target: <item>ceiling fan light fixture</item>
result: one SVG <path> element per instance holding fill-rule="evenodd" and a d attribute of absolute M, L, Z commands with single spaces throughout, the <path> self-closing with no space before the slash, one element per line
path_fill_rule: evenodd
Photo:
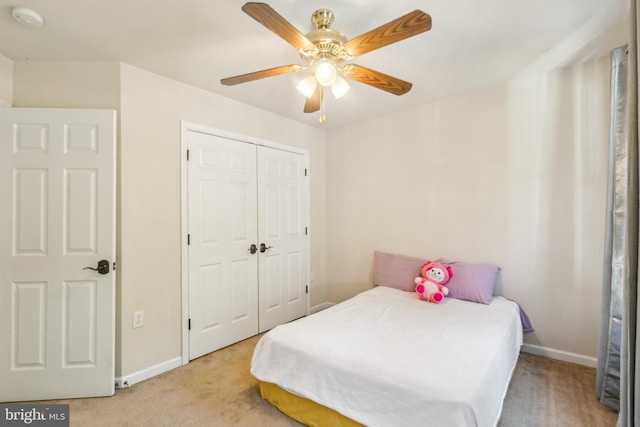
<path fill-rule="evenodd" d="M 316 77 L 312 74 L 308 74 L 304 79 L 300 81 L 296 87 L 299 92 L 300 92 L 308 98 L 311 98 L 317 86 Z"/>
<path fill-rule="evenodd" d="M 345 79 L 339 78 L 341 77 L 336 77 L 335 81 L 334 82 L 331 86 L 331 90 L 333 94 L 336 99 L 340 99 L 342 97 L 350 90 L 350 86 Z"/>
<path fill-rule="evenodd" d="M 337 75 L 336 68 L 331 63 L 327 62 L 323 62 L 318 65 L 315 75 L 317 82 L 324 86 L 329 86 L 333 84 L 336 79 Z"/>

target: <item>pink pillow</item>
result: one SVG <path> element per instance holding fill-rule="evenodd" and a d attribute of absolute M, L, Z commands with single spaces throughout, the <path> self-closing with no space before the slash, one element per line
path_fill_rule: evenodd
<path fill-rule="evenodd" d="M 493 293 L 498 273 L 500 269 L 498 266 L 490 264 L 473 264 L 461 262 L 453 262 L 441 258 L 436 261 L 452 267 L 453 277 L 445 284 L 449 290 L 448 297 L 485 304 L 489 304 L 493 298 Z"/>
<path fill-rule="evenodd" d="M 376 251 L 375 254 L 373 280 L 374 286 L 384 286 L 412 292 L 415 290 L 415 278 L 420 276 L 420 268 L 426 261 L 423 259 L 401 255 L 390 254 Z"/>

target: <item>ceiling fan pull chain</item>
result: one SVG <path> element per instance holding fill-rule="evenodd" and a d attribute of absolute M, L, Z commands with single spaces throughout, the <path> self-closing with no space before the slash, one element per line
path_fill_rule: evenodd
<path fill-rule="evenodd" d="M 320 124 L 324 124 L 326 122 L 325 107 L 324 97 L 321 102 L 320 116 L 318 121 Z"/>

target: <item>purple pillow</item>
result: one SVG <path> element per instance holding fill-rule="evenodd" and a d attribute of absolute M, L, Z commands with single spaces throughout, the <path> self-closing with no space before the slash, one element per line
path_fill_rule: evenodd
<path fill-rule="evenodd" d="M 376 251 L 375 254 L 373 280 L 374 286 L 384 286 L 412 292 L 415 290 L 415 278 L 420 276 L 420 268 L 426 261 L 422 259 L 401 255 L 390 254 Z"/>
<path fill-rule="evenodd" d="M 493 293 L 498 273 L 500 269 L 498 266 L 490 264 L 473 264 L 461 262 L 453 262 L 442 258 L 436 261 L 451 268 L 453 273 L 452 278 L 445 284 L 449 290 L 448 297 L 485 304 L 489 304 L 493 298 Z"/>

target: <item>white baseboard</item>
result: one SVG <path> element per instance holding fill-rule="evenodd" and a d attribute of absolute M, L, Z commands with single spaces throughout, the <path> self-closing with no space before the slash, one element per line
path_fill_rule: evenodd
<path fill-rule="evenodd" d="M 140 371 L 121 377 L 116 377 L 115 382 L 116 388 L 127 388 L 137 383 L 153 377 L 169 371 L 178 367 L 182 366 L 182 357 L 176 357 L 176 358 L 166 361 Z"/>
<path fill-rule="evenodd" d="M 321 311 L 334 305 L 336 304 L 334 303 L 329 302 L 326 302 L 310 307 L 310 314 L 312 314 Z"/>
<path fill-rule="evenodd" d="M 593 368 L 597 368 L 597 358 L 582 355 L 565 351 L 553 349 L 532 344 L 528 344 L 524 343 L 521 349 L 523 352 L 546 357 L 553 359 L 577 364 Z"/>
<path fill-rule="evenodd" d="M 134 373 L 120 377 L 115 377 L 115 388 L 127 388 L 137 383 L 169 371 L 183 365 L 181 356 Z M 335 305 L 335 303 L 325 302 L 309 308 L 311 314 L 315 313 Z"/>

